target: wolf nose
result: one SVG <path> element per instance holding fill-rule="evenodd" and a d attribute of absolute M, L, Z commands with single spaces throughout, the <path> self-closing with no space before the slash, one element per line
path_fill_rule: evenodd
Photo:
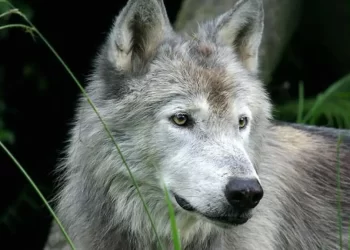
<path fill-rule="evenodd" d="M 247 210 L 256 207 L 263 196 L 263 190 L 258 180 L 254 179 L 247 179 L 231 178 L 226 186 L 225 193 L 226 198 L 231 205 L 242 210 Z"/>

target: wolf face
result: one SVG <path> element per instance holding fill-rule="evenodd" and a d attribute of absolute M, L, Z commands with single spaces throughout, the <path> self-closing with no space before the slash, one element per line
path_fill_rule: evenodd
<path fill-rule="evenodd" d="M 176 34 L 170 25 L 162 1 L 150 0 L 131 0 L 118 16 L 111 32 L 97 59 L 96 75 L 88 89 L 97 102 L 117 139 L 121 142 L 121 147 L 136 178 L 146 185 L 152 185 L 156 179 L 161 189 L 163 180 L 172 195 L 173 202 L 182 211 L 190 212 L 208 219 L 220 225 L 245 223 L 251 217 L 251 211 L 259 202 L 264 194 L 257 174 L 259 162 L 259 149 L 262 144 L 262 132 L 267 127 L 270 116 L 270 104 L 260 82 L 257 77 L 258 67 L 258 53 L 263 27 L 263 15 L 262 4 L 258 1 L 239 1 L 233 9 L 213 20 L 199 26 L 197 33 L 192 36 Z M 123 165 L 114 171 L 129 175 Z"/>

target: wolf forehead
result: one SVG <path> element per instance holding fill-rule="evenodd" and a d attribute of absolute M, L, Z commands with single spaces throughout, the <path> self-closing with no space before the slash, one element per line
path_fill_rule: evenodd
<path fill-rule="evenodd" d="M 232 102 L 232 100 L 240 96 L 249 94 L 250 84 L 254 85 L 257 79 L 244 68 L 230 47 L 218 45 L 211 41 L 188 36 L 180 36 L 178 35 L 164 40 L 158 47 L 153 56 L 149 59 L 147 67 L 141 74 L 135 75 L 125 72 L 120 72 L 112 65 L 107 66 L 110 70 L 105 74 L 106 77 L 102 80 L 113 89 L 112 93 L 116 93 L 120 98 L 123 91 L 117 87 L 122 86 L 127 87 L 133 86 L 133 89 L 142 89 L 143 95 L 152 95 L 158 99 L 151 99 L 154 101 L 168 100 L 170 96 L 181 96 L 186 99 L 193 100 L 198 97 L 204 97 L 213 111 L 226 112 Z M 112 69 L 115 74 L 110 74 Z"/>
<path fill-rule="evenodd" d="M 218 48 L 209 42 L 193 41 L 183 43 L 165 43 L 160 47 L 158 52 L 154 59 L 150 65 L 150 74 L 154 80 L 153 85 L 162 84 L 158 81 L 160 80 L 171 89 L 174 89 L 174 85 L 178 87 L 180 92 L 182 88 L 186 90 L 186 94 L 191 96 L 201 94 L 205 96 L 210 105 L 222 110 L 226 110 L 229 100 L 233 97 L 234 91 L 234 74 L 229 69 L 229 64 L 220 59 Z"/>

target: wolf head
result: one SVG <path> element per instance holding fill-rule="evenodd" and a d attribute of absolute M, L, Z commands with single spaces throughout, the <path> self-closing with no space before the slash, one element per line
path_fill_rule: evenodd
<path fill-rule="evenodd" d="M 96 67 L 87 91 L 116 140 L 141 190 L 147 188 L 146 201 L 152 208 L 158 202 L 157 197 L 163 198 L 162 183 L 165 183 L 178 213 L 190 213 L 199 218 L 205 218 L 219 225 L 241 224 L 247 221 L 263 195 L 263 188 L 259 180 L 259 153 L 264 141 L 264 131 L 268 128 L 270 116 L 270 102 L 258 77 L 258 55 L 263 29 L 263 11 L 261 2 L 257 0 L 242 0 L 237 2 L 232 9 L 213 20 L 200 24 L 195 34 L 176 34 L 170 24 L 162 0 L 130 0 L 117 17 L 109 35 L 96 60 Z M 91 176 L 117 201 L 122 195 L 122 187 L 130 187 L 129 174 L 115 148 L 92 109 L 82 103 L 76 129 L 76 140 L 82 144 L 80 150 L 72 149 L 71 153 L 82 166 L 84 161 L 91 166 Z M 125 207 L 129 201 L 125 198 Z"/>

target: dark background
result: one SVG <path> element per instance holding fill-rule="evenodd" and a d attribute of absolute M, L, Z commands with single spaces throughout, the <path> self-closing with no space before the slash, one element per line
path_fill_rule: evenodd
<path fill-rule="evenodd" d="M 15 156 L 48 199 L 54 195 L 54 177 L 52 172 L 66 140 L 70 122 L 75 108 L 75 102 L 79 89 L 56 58 L 37 36 L 33 36 L 18 29 L 7 31 L 0 30 L 0 138 Z M 127 1 L 70 2 L 37 0 L 27 1 L 16 0 L 14 4 L 30 16 L 31 20 L 56 50 L 80 81 L 84 82 L 91 69 L 91 64 L 97 50 L 110 28 L 114 17 Z M 304 8 L 304 13 L 300 25 L 273 76 L 272 81 L 268 86 L 273 102 L 280 107 L 298 99 L 298 81 L 304 80 L 306 96 L 312 98 L 350 71 L 338 65 L 331 49 L 319 40 L 322 25 L 319 21 L 327 17 L 317 17 L 320 10 L 309 2 Z M 0 187 L 1 193 L 0 218 L 0 236 L 3 246 L 8 243 L 12 246 L 7 249 L 20 249 L 25 243 L 25 249 L 42 249 L 52 219 L 48 211 L 23 175 L 8 156 L 0 148 Z M 169 1 L 164 1 L 172 23 L 175 19 L 182 1 Z M 295 112 L 279 114 L 281 119 L 295 121 Z M 13 16 L 9 20 L 0 22 L 1 24 L 22 22 L 20 18 Z M 320 119 L 317 124 L 328 125 L 326 119 Z M 342 39 L 342 33 L 338 36 L 333 39 Z M 311 11 L 316 17 L 310 18 Z M 350 32 L 346 28 L 343 32 Z"/>

